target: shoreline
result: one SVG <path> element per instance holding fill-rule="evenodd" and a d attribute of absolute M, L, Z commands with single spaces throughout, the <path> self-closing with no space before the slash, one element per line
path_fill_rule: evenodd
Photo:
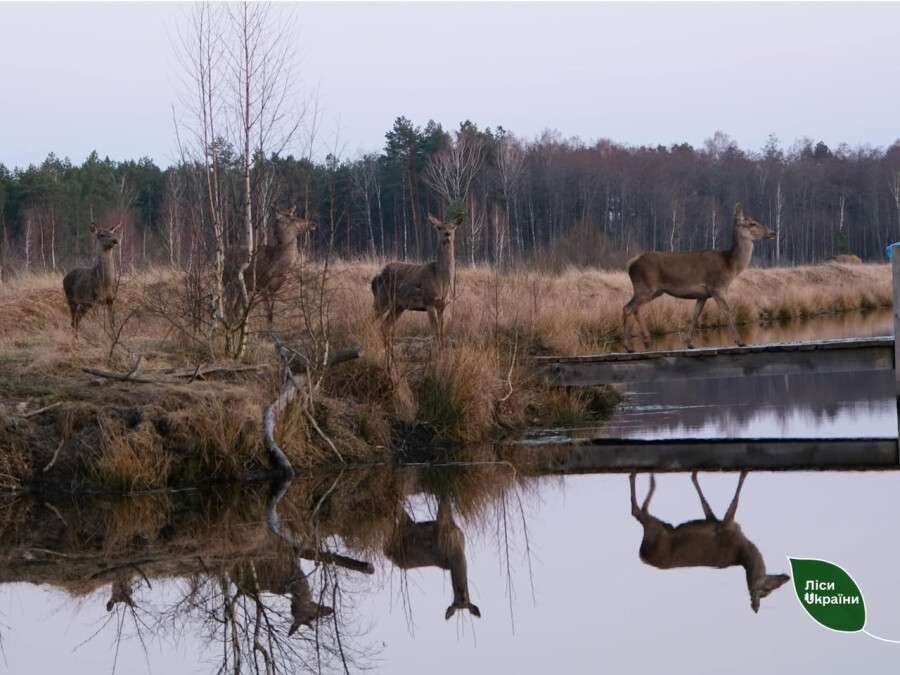
<path fill-rule="evenodd" d="M 264 319 L 255 317 L 257 332 L 241 363 L 223 361 L 182 338 L 156 309 L 164 301 L 168 312 L 177 313 L 179 273 L 153 269 L 123 279 L 118 304 L 132 311 L 116 341 L 102 329 L 102 312 L 89 313 L 77 344 L 71 337 L 59 274 L 20 278 L 0 288 L 0 490 L 38 490 L 138 492 L 209 483 L 237 482 L 272 475 L 262 433 L 262 410 L 275 399 L 280 388 L 278 359 L 270 342 L 261 338 Z M 429 461 L 435 447 L 450 456 L 460 447 L 511 439 L 537 427 L 574 425 L 587 418 L 602 419 L 621 399 L 615 389 L 568 390 L 548 387 L 532 375 L 529 356 L 615 350 L 621 307 L 630 290 L 625 272 L 568 271 L 556 276 L 516 271 L 502 274 L 488 268 L 460 269 L 457 294 L 448 321 L 448 347 L 434 354 L 425 316 L 402 316 L 394 346 L 397 372 L 387 371 L 383 343 L 372 318 L 369 282 L 376 264 L 337 262 L 327 278 L 329 349 L 359 344 L 364 356 L 334 368 L 317 380 L 315 396 L 307 405 L 288 407 L 275 436 L 297 471 L 338 463 L 335 452 L 349 465 L 392 462 L 398 457 Z M 828 264 L 812 267 L 747 270 L 728 295 L 743 327 L 799 324 L 801 320 L 874 310 L 891 305 L 890 266 Z M 661 297 L 648 306 L 647 318 L 655 337 L 682 331 L 693 303 Z M 297 308 L 302 276 L 279 300 L 275 330 L 290 343 L 307 346 Z M 699 329 L 715 328 L 723 318 L 713 309 L 703 315 Z M 98 378 L 84 369 L 124 373 L 123 381 Z M 142 365 L 137 375 L 148 382 L 129 381 L 128 372 Z"/>

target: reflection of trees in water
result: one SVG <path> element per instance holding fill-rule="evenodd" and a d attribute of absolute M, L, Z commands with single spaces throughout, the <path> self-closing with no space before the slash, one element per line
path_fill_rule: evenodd
<path fill-rule="evenodd" d="M 465 541 L 472 530 L 496 535 L 502 564 L 509 570 L 510 543 L 517 528 L 525 529 L 520 484 L 509 464 L 492 464 L 429 470 L 383 467 L 370 470 L 304 476 L 268 494 L 256 488 L 229 493 L 158 494 L 114 501 L 100 499 L 47 502 L 20 497 L 0 514 L 0 575 L 0 582 L 48 583 L 108 608 L 108 616 L 85 637 L 85 642 L 111 635 L 114 670 L 124 641 L 136 641 L 151 660 L 150 642 L 175 643 L 188 634 L 199 638 L 214 672 L 348 672 L 369 667 L 379 652 L 367 639 L 367 629 L 378 618 L 360 614 L 359 601 L 375 590 L 370 559 L 391 570 L 427 566 L 451 572 L 453 594 L 450 603 L 456 614 L 479 611 L 468 595 Z M 413 502 L 437 509 L 432 546 L 418 549 L 420 565 L 413 565 L 395 546 L 401 514 L 406 514 L 408 525 L 429 527 L 410 506 Z M 407 595 L 403 601 L 411 619 L 413 610 Z"/>
<path fill-rule="evenodd" d="M 812 424 L 834 420 L 840 413 L 852 410 L 878 413 L 893 396 L 893 382 L 890 374 L 879 372 L 829 374 L 806 374 L 681 381 L 669 380 L 643 384 L 629 392 L 627 402 L 638 410 L 625 410 L 612 425 L 647 422 L 646 429 L 679 429 L 698 430 L 714 425 L 726 432 L 748 424 L 764 411 L 783 424 L 799 413 Z M 641 406 L 654 406 L 656 402 L 669 408 L 664 412 L 647 414 L 640 411 Z"/>

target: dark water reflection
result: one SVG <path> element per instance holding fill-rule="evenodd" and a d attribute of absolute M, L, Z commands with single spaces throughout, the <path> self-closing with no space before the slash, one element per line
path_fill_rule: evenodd
<path fill-rule="evenodd" d="M 636 383 L 624 389 L 625 399 L 612 418 L 600 427 L 594 424 L 582 429 L 550 430 L 539 435 L 626 438 L 773 438 L 894 437 L 897 433 L 897 412 L 892 375 L 887 372 L 804 374 Z M 892 313 L 879 311 L 865 314 L 848 314 L 785 326 L 744 326 L 745 338 L 751 344 L 892 335 Z M 728 334 L 719 331 L 707 331 L 698 346 L 730 345 Z M 673 336 L 659 348 L 682 348 Z"/>
<path fill-rule="evenodd" d="M 329 563 L 297 558 L 296 549 L 266 526 L 265 493 L 160 495 L 117 501 L 68 502 L 21 499 L 4 503 L 0 597 L 6 672 L 139 672 L 184 673 L 238 671 L 269 672 L 477 672 L 671 672 L 682 673 L 839 672 L 865 661 L 867 672 L 894 672 L 897 648 L 860 636 L 832 634 L 812 624 L 784 580 L 788 555 L 826 558 L 847 566 L 864 588 L 872 632 L 900 639 L 896 574 L 897 538 L 890 535 L 900 493 L 900 473 L 751 473 L 737 496 L 738 475 L 701 473 L 695 486 L 687 474 L 658 475 L 653 500 L 643 508 L 649 479 L 639 475 L 634 503 L 628 475 L 538 478 L 495 464 L 458 469 L 354 471 L 298 481 L 278 506 L 285 534 L 331 555 Z"/>

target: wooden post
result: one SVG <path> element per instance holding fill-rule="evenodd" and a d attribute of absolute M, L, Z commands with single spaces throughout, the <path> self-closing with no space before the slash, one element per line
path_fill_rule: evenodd
<path fill-rule="evenodd" d="M 897 336 L 900 336 L 900 246 L 896 245 L 893 247 L 892 264 L 893 313 L 894 321 L 894 371 L 897 395 L 898 397 L 898 414 L 900 414 L 900 371 L 897 370 L 900 363 L 900 341 Z"/>

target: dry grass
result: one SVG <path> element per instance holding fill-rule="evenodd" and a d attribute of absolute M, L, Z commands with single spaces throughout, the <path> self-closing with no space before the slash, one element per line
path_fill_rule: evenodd
<path fill-rule="evenodd" d="M 392 375 L 385 367 L 385 351 L 372 315 L 370 281 L 379 268 L 378 262 L 332 263 L 322 312 L 308 302 L 309 289 L 301 286 L 318 272 L 313 267 L 286 288 L 276 309 L 276 331 L 301 342 L 309 337 L 311 324 L 327 325 L 331 349 L 357 343 L 365 349 L 364 357 L 329 372 L 317 397 L 314 416 L 330 443 L 321 436 L 301 410 L 294 410 L 280 427 L 280 439 L 293 461 L 302 466 L 335 461 L 335 448 L 346 460 L 366 460 L 385 454 L 399 428 L 428 429 L 432 438 L 461 443 L 490 439 L 526 424 L 568 424 L 602 411 L 615 401 L 605 392 L 572 393 L 548 389 L 529 376 L 528 355 L 550 353 L 573 354 L 620 349 L 622 305 L 631 297 L 630 281 L 624 272 L 568 269 L 556 275 L 525 270 L 500 274 L 488 267 L 460 268 L 455 295 L 447 315 L 448 347 L 436 355 L 424 313 L 407 313 L 398 323 L 394 348 L 398 367 Z M 82 366 L 127 370 L 139 354 L 145 371 L 193 367 L 212 358 L 209 348 L 186 336 L 165 312 L 183 313 L 185 276 L 153 269 L 123 280 L 117 303 L 118 317 L 131 316 L 112 355 L 103 312 L 95 310 L 84 319 L 81 340 L 73 340 L 59 274 L 23 275 L 0 287 L 0 432 L 0 486 L 15 487 L 47 463 L 60 438 L 69 438 L 48 479 L 66 480 L 66 472 L 79 472 L 94 481 L 130 489 L 208 477 L 237 478 L 267 465 L 260 445 L 260 410 L 276 393 L 275 370 L 226 382 L 209 381 L 175 385 L 91 384 Z M 747 270 L 727 294 L 740 322 L 773 322 L 891 305 L 890 266 L 828 263 L 820 266 Z M 680 331 L 687 325 L 693 302 L 659 297 L 644 312 L 650 328 L 657 335 Z M 273 352 L 261 334 L 265 325 L 258 319 L 246 362 L 275 364 Z M 15 410 L 32 409 L 60 400 L 64 406 L 23 425 Z M 717 307 L 709 305 L 700 326 L 722 326 L 725 320 Z"/>
<path fill-rule="evenodd" d="M 130 430 L 122 420 L 98 417 L 98 424 L 100 435 L 100 455 L 94 466 L 100 483 L 113 489 L 128 491 L 144 489 L 161 488 L 167 486 L 171 459 L 164 449 L 160 438 L 149 422 L 142 422 Z"/>
<path fill-rule="evenodd" d="M 621 309 L 631 296 L 630 278 L 622 271 L 568 269 L 557 276 L 521 271 L 499 274 L 489 267 L 459 268 L 456 298 L 448 314 L 447 332 L 452 342 L 467 345 L 501 344 L 507 348 L 515 333 L 532 353 L 576 354 L 621 349 Z M 830 263 L 825 265 L 747 270 L 730 288 L 727 298 L 740 322 L 784 321 L 853 310 L 892 306 L 890 266 L 881 264 L 853 265 Z M 376 263 L 342 264 L 335 267 L 335 281 L 340 306 L 345 309 L 337 319 L 349 334 L 366 335 L 372 330 L 365 325 L 371 313 L 371 295 L 367 283 L 378 270 Z M 643 310 L 652 333 L 659 335 L 683 330 L 687 326 L 694 302 L 660 296 Z M 424 313 L 405 314 L 398 323 L 397 337 L 424 337 L 430 333 Z M 701 318 L 700 327 L 726 326 L 725 317 L 714 303 L 709 303 Z"/>

